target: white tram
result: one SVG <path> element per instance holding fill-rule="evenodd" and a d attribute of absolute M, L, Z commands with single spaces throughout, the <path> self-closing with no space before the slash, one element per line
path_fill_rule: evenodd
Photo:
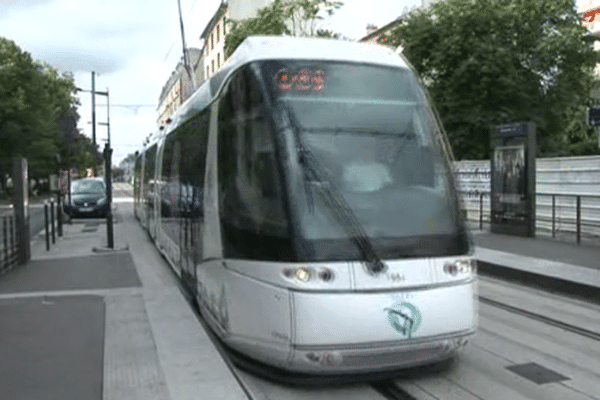
<path fill-rule="evenodd" d="M 136 164 L 135 213 L 198 303 L 209 326 L 227 346 L 251 358 L 287 371 L 321 374 L 337 374 L 374 372 L 438 362 L 453 357 L 475 332 L 477 323 L 476 265 L 470 254 L 470 240 L 460 213 L 451 171 L 451 156 L 444 132 L 416 75 L 405 59 L 387 47 L 338 40 L 279 37 L 252 37 L 245 40 L 217 75 L 205 82 L 167 126 L 142 150 Z"/>

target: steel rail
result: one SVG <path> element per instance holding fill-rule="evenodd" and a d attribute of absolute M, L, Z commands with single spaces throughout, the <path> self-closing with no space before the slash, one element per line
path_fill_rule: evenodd
<path fill-rule="evenodd" d="M 479 296 L 479 301 L 497 308 L 532 319 L 551 325 L 572 333 L 589 338 L 596 341 L 600 341 L 600 333 L 583 328 L 536 313 L 529 311 L 497 301 L 491 299 L 483 296 Z"/>

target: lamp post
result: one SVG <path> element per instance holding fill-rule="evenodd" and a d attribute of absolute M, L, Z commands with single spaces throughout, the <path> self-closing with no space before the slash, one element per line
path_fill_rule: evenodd
<path fill-rule="evenodd" d="M 107 126 L 107 141 L 103 152 L 105 163 L 105 171 L 106 193 L 108 208 L 106 216 L 107 220 L 107 244 L 108 248 L 113 249 L 114 247 L 113 223 L 112 206 L 112 154 L 110 130 L 110 104 L 109 89 L 107 88 L 105 92 L 96 92 L 96 94 L 107 96 L 107 123 L 98 123 Z"/>
<path fill-rule="evenodd" d="M 106 194 L 108 206 L 108 210 L 106 215 L 107 225 L 107 247 L 113 250 L 114 246 L 113 221 L 112 208 L 112 154 L 110 130 L 110 104 L 109 89 L 107 88 L 105 92 L 92 90 L 93 99 L 95 95 L 99 95 L 106 96 L 107 100 L 107 123 L 98 123 L 98 124 L 107 126 L 107 141 L 103 153 L 105 164 L 105 172 Z M 92 123 L 94 133 L 95 131 L 95 118 Z M 91 92 L 90 91 L 78 88 L 76 90 L 87 92 Z M 91 116 L 95 116 L 95 111 L 94 109 Z M 95 108 L 95 101 L 93 104 L 93 108 Z"/>

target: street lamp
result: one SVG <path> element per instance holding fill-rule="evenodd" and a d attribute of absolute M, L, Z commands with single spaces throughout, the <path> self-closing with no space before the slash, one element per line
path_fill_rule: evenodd
<path fill-rule="evenodd" d="M 110 104 L 109 89 L 107 88 L 105 92 L 94 92 L 97 94 L 106 96 L 107 100 L 107 121 L 105 124 L 107 127 L 107 141 L 103 153 L 105 161 L 105 171 L 106 191 L 107 201 L 109 206 L 108 211 L 106 216 L 107 220 L 107 242 L 108 248 L 113 249 L 114 247 L 113 223 L 112 208 L 112 154 L 110 130 Z"/>
<path fill-rule="evenodd" d="M 113 250 L 114 246 L 113 221 L 112 210 L 112 154 L 110 130 L 110 104 L 109 89 L 107 88 L 105 92 L 92 90 L 90 91 L 79 88 L 75 89 L 79 91 L 90 92 L 92 93 L 92 107 L 95 108 L 95 104 L 94 95 L 99 95 L 106 96 L 107 100 L 107 122 L 98 124 L 107 126 L 107 142 L 104 149 L 103 154 L 105 162 L 105 172 L 106 194 L 108 206 L 108 211 L 106 215 L 107 223 L 107 247 Z M 92 113 L 93 120 L 92 122 L 94 138 L 94 150 L 96 149 L 95 136 L 95 109 Z"/>

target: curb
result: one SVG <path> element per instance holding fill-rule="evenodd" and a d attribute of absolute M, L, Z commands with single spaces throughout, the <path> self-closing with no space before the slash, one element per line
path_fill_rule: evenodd
<path fill-rule="evenodd" d="M 92 252 L 97 253 L 102 253 L 121 252 L 125 252 L 129 251 L 129 245 L 128 243 L 125 247 L 119 248 L 98 247 L 92 247 Z"/>
<path fill-rule="evenodd" d="M 479 260 L 477 260 L 478 273 L 482 275 L 500 279 L 514 283 L 518 283 L 526 286 L 567 296 L 590 303 L 600 304 L 600 287 L 593 286 L 530 272 L 517 269 L 510 267 Z"/>

